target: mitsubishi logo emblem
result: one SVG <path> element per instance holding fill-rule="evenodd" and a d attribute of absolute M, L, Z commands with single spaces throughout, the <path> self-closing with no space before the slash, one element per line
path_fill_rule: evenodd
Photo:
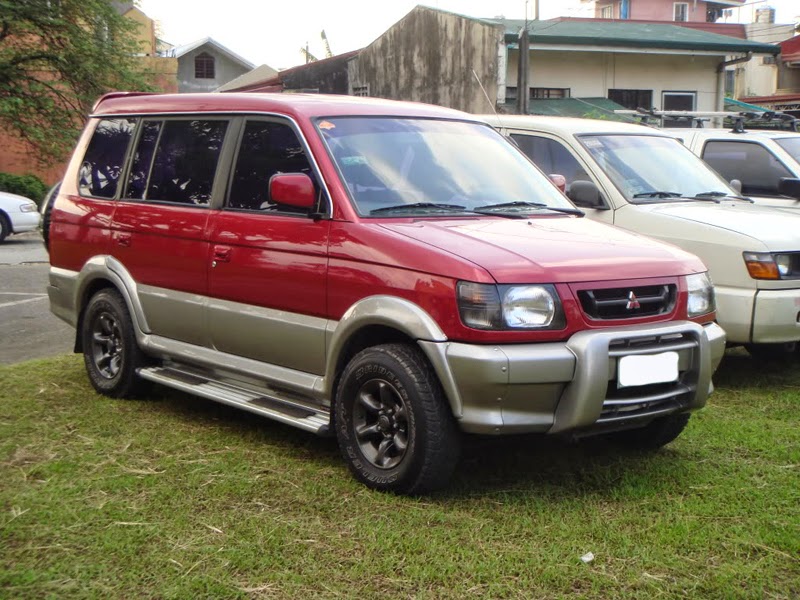
<path fill-rule="evenodd" d="M 642 308 L 636 296 L 633 291 L 630 291 L 628 295 L 628 301 L 626 305 L 626 310 L 630 310 Z"/>

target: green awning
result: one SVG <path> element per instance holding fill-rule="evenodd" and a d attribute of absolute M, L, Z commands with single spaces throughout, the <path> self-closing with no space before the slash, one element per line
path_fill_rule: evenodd
<path fill-rule="evenodd" d="M 533 99 L 529 101 L 529 114 L 539 115 L 558 116 L 601 119 L 619 121 L 633 121 L 628 116 L 614 114 L 614 110 L 626 108 L 609 99 L 600 97 L 585 98 L 545 99 Z"/>

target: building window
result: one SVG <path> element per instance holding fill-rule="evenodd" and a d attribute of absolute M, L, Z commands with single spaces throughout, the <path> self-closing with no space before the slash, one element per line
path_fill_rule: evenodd
<path fill-rule="evenodd" d="M 635 110 L 641 108 L 649 110 L 653 107 L 652 96 L 652 90 L 630 89 L 608 89 L 608 98 L 614 102 L 628 109 Z"/>
<path fill-rule="evenodd" d="M 608 5 L 601 7 L 600 12 L 600 18 L 607 19 L 614 19 L 613 12 L 613 5 Z"/>
<path fill-rule="evenodd" d="M 506 103 L 517 103 L 517 86 L 506 86 Z"/>
<path fill-rule="evenodd" d="M 696 92 L 680 91 L 666 91 L 662 93 L 662 110 L 669 111 L 692 111 L 696 109 Z"/>
<path fill-rule="evenodd" d="M 761 62 L 762 65 L 776 65 L 777 61 L 776 56 L 763 56 Z"/>
<path fill-rule="evenodd" d="M 674 16 L 673 20 L 677 22 L 688 22 L 688 3 L 674 3 Z"/>
<path fill-rule="evenodd" d="M 204 52 L 195 57 L 194 61 L 195 63 L 195 78 L 200 79 L 215 79 L 215 61 L 214 57 Z"/>
<path fill-rule="evenodd" d="M 356 85 L 358 86 L 353 86 L 352 91 L 352 96 L 365 97 L 369 97 L 369 85 Z"/>
<path fill-rule="evenodd" d="M 570 98 L 570 88 L 541 88 L 535 87 L 529 89 L 529 99 L 555 99 Z"/>

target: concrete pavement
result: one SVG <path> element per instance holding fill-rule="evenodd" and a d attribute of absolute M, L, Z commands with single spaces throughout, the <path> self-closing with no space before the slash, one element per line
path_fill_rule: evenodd
<path fill-rule="evenodd" d="M 9 364 L 37 358 L 42 358 L 72 352 L 74 336 L 73 329 L 50 313 L 46 289 L 48 279 L 49 259 L 40 236 L 36 231 L 6 238 L 0 245 L 0 364 Z"/>

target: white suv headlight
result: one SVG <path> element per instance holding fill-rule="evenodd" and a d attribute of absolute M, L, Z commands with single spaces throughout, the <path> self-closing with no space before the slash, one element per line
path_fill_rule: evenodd
<path fill-rule="evenodd" d="M 553 285 L 503 285 L 481 284 L 469 282 L 459 282 L 457 288 L 458 304 L 462 320 L 468 327 L 486 330 L 531 329 L 562 329 L 565 325 L 565 318 L 559 297 Z"/>
<path fill-rule="evenodd" d="M 703 315 L 715 311 L 715 299 L 713 285 L 707 273 L 699 273 L 686 276 L 686 281 L 688 290 L 687 313 L 689 317 L 694 317 Z"/>

